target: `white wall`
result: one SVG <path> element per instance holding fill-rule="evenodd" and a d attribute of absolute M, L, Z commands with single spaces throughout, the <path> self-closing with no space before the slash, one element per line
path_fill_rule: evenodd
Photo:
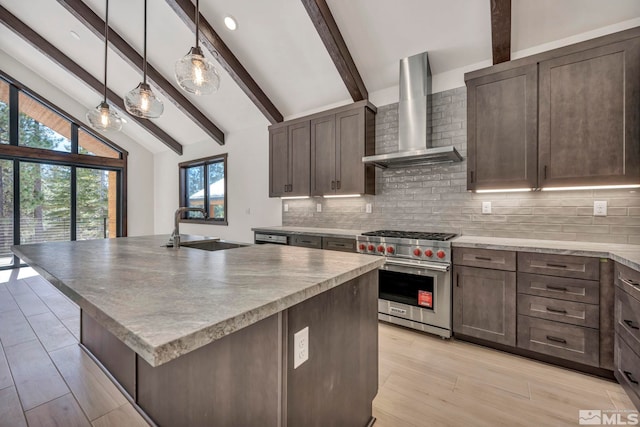
<path fill-rule="evenodd" d="M 147 150 L 122 132 L 105 135 L 129 153 L 128 164 L 128 236 L 153 234 L 154 201 L 153 196 L 153 155 Z M 4 72 L 67 113 L 79 120 L 84 120 L 86 112 L 85 107 L 19 62 L 0 49 L 0 67 Z M 96 105 L 99 101 L 99 97 L 96 97 Z"/>
<path fill-rule="evenodd" d="M 170 234 L 173 228 L 173 214 L 178 205 L 178 194 L 179 180 L 178 163 L 224 153 L 228 153 L 227 166 L 227 205 L 228 225 L 190 224 L 180 223 L 180 233 L 185 234 L 195 234 L 216 237 L 243 242 L 254 242 L 251 227 L 281 225 L 282 219 L 280 199 L 269 199 L 268 194 L 269 174 L 268 167 L 269 161 L 267 124 L 224 135 L 227 143 L 223 147 L 211 140 L 184 146 L 183 155 L 179 156 L 172 152 L 159 153 L 155 155 L 155 206 L 155 234 Z"/>

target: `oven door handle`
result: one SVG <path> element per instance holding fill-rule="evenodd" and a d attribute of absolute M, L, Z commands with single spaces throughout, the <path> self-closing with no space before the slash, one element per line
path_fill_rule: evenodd
<path fill-rule="evenodd" d="M 445 272 L 449 271 L 450 267 L 449 265 L 445 264 L 422 262 L 418 263 L 393 259 L 386 259 L 385 264 L 416 268 L 427 270 L 434 270 L 440 272 Z"/>

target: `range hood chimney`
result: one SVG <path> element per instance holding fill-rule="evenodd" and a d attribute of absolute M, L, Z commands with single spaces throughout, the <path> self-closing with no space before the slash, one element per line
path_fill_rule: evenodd
<path fill-rule="evenodd" d="M 431 90 L 431 74 L 427 52 L 400 59 L 399 103 L 398 112 L 399 121 L 398 125 L 399 147 L 399 152 L 363 157 L 362 162 L 384 168 L 393 168 L 451 162 L 460 162 L 462 158 L 454 146 L 440 147 L 432 147 L 430 135 L 427 130 L 430 120 L 428 114 Z"/>

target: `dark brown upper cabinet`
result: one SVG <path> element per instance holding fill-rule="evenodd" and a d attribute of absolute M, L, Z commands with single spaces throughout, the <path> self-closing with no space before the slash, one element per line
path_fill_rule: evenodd
<path fill-rule="evenodd" d="M 640 27 L 631 29 L 465 74 L 468 108 L 468 159 L 467 186 L 468 190 L 640 184 L 640 65 Z"/>
<path fill-rule="evenodd" d="M 269 197 L 309 196 L 310 186 L 310 130 L 309 121 L 287 125 L 280 124 L 272 126 L 269 130 Z"/>
<path fill-rule="evenodd" d="M 374 129 L 375 125 L 375 113 L 366 102 L 361 102 L 346 110 L 311 119 L 311 196 L 359 194 L 375 194 L 375 170 L 373 166 L 362 164 L 362 157 L 373 154 L 375 141 Z"/>
<path fill-rule="evenodd" d="M 640 40 L 637 38 L 540 62 L 539 69 L 539 172 L 541 187 L 592 185 L 639 184 L 640 179 Z"/>
<path fill-rule="evenodd" d="M 468 157 L 467 186 L 468 190 L 493 189 L 537 188 L 537 65 L 528 65 L 467 81 Z"/>

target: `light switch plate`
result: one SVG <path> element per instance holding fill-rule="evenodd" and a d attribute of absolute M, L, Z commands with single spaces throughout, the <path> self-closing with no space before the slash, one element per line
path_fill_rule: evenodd
<path fill-rule="evenodd" d="M 482 214 L 491 214 L 492 210 L 491 203 L 490 201 L 488 202 L 482 202 Z"/>
<path fill-rule="evenodd" d="M 293 368 L 296 369 L 306 361 L 308 360 L 309 356 L 309 329 L 310 328 L 306 327 L 294 334 L 294 364 Z"/>
<path fill-rule="evenodd" d="M 284 212 L 288 212 L 289 210 L 289 206 L 286 202 L 283 206 L 283 208 Z"/>
<path fill-rule="evenodd" d="M 594 201 L 594 210 L 593 215 L 596 216 L 607 216 L 607 201 Z"/>
<path fill-rule="evenodd" d="M 367 203 L 366 206 L 366 213 L 372 213 L 372 205 L 371 203 Z"/>
<path fill-rule="evenodd" d="M 316 208 L 317 212 L 322 212 L 322 206 L 319 202 L 317 205 L 316 203 Z"/>

